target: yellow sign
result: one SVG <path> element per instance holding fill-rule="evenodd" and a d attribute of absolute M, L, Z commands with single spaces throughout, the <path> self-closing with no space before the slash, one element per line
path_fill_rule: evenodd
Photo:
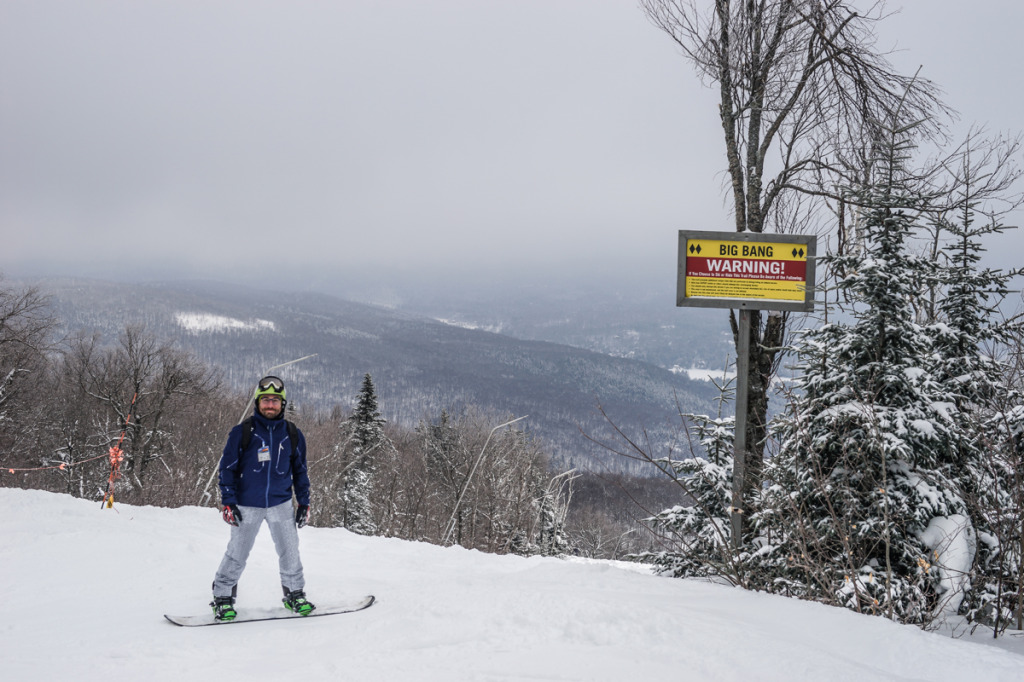
<path fill-rule="evenodd" d="M 707 239 L 686 239 L 685 297 L 698 297 L 738 299 L 764 299 L 799 302 L 806 299 L 808 249 L 801 243 Z"/>

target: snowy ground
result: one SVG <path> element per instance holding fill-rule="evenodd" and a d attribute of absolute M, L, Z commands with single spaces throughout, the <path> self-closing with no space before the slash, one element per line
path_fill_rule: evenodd
<path fill-rule="evenodd" d="M 342 530 L 309 528 L 300 531 L 309 596 L 324 603 L 373 593 L 379 603 L 360 613 L 309 619 L 181 629 L 163 620 L 163 613 L 200 613 L 208 608 L 210 582 L 229 535 L 216 510 L 116 506 L 112 511 L 96 503 L 35 491 L 0 489 L 0 590 L 0 680 L 259 680 L 280 679 L 394 681 L 532 680 L 757 681 L 843 680 L 1018 681 L 1024 679 L 1024 641 L 1006 638 L 1002 648 L 926 632 L 837 609 L 711 584 L 654 577 L 629 564 L 495 556 L 465 550 L 354 535 Z M 275 606 L 280 596 L 270 535 L 263 531 L 239 587 L 239 608 Z"/>

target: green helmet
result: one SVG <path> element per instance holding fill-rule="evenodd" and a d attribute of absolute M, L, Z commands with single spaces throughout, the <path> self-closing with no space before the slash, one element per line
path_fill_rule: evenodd
<path fill-rule="evenodd" d="M 275 376 L 267 376 L 259 381 L 254 397 L 254 401 L 258 403 L 261 397 L 267 395 L 279 396 L 283 404 L 286 402 L 286 392 L 283 381 L 279 378 Z"/>

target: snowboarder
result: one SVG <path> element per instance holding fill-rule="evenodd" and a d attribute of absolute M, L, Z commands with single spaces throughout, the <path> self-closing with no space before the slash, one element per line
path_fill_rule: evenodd
<path fill-rule="evenodd" d="M 297 529 L 306 525 L 309 513 L 310 482 L 307 473 L 306 448 L 304 436 L 295 425 L 285 419 L 286 393 L 282 379 L 268 375 L 260 381 L 255 392 L 253 415 L 231 430 L 218 468 L 223 520 L 232 526 L 230 540 L 214 580 L 212 606 L 216 620 L 229 621 L 236 617 L 234 605 L 238 582 L 261 525 L 266 521 L 278 554 L 284 606 L 294 612 L 307 616 L 316 607 L 306 599 L 304 591 L 305 582 L 299 553 Z M 292 506 L 293 488 L 297 506 L 294 511 Z"/>

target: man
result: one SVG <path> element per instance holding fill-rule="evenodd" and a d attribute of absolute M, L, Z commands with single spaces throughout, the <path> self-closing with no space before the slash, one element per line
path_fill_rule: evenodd
<path fill-rule="evenodd" d="M 229 544 L 214 580 L 212 605 L 216 620 L 229 621 L 235 618 L 234 602 L 238 582 L 261 525 L 266 521 L 277 551 L 285 608 L 306 616 L 316 608 L 305 598 L 303 570 L 299 554 L 297 529 L 305 526 L 308 518 L 310 485 L 307 472 L 305 439 L 301 431 L 284 419 L 286 392 L 282 379 L 269 375 L 260 381 L 254 395 L 254 414 L 231 430 L 220 463 L 219 477 L 223 520 L 232 526 Z M 297 505 L 294 513 L 292 507 L 293 487 Z"/>

